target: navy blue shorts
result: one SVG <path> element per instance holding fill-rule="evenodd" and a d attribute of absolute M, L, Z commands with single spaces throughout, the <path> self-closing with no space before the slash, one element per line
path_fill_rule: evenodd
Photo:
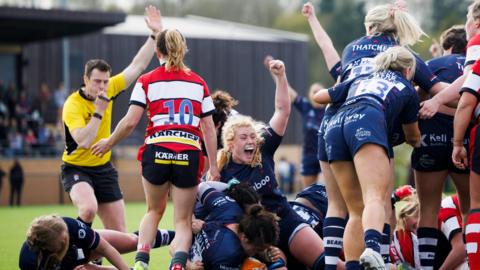
<path fill-rule="evenodd" d="M 297 194 L 296 198 L 302 198 L 307 199 L 318 211 L 316 212 L 319 212 L 321 217 L 325 217 L 327 212 L 328 205 L 328 201 L 326 189 L 324 185 L 320 184 L 312 184 Z"/>
<path fill-rule="evenodd" d="M 421 132 L 421 146 L 413 150 L 411 157 L 411 164 L 414 169 L 421 172 L 433 172 L 447 170 L 450 172 L 462 174 L 469 174 L 469 169 L 461 170 L 455 167 L 452 160 L 452 154 L 453 146 L 452 142 L 453 136 L 453 116 L 438 113 L 430 119 L 424 120 L 419 120 L 419 128 Z M 465 136 L 464 143 L 465 146 L 468 150 L 468 136 Z M 469 134 L 470 129 L 468 129 L 466 134 Z"/>
<path fill-rule="evenodd" d="M 289 269 L 306 269 L 304 265 L 303 267 L 292 255 L 289 250 L 289 244 L 297 232 L 305 227 L 309 227 L 299 215 L 288 205 L 288 206 L 278 213 L 279 219 L 280 217 L 279 224 L 280 232 L 278 246 L 286 255 Z"/>
<path fill-rule="evenodd" d="M 323 228 L 324 216 L 323 216 L 318 212 L 311 208 L 300 203 L 298 203 L 294 201 L 290 202 L 289 202 L 295 212 L 303 219 L 305 223 L 309 224 L 316 233 L 323 239 Z"/>
<path fill-rule="evenodd" d="M 318 144 L 317 159 L 320 161 L 328 162 L 328 157 L 326 152 L 324 134 L 325 136 L 326 128 L 328 125 L 329 120 L 334 116 L 332 115 L 324 115 L 318 134 Z"/>
<path fill-rule="evenodd" d="M 305 176 L 316 175 L 321 171 L 318 158 L 316 157 L 319 156 L 315 153 L 312 153 L 308 154 L 303 154 L 302 157 L 301 171 L 301 175 Z"/>
<path fill-rule="evenodd" d="M 351 161 L 360 148 L 365 144 L 376 144 L 382 146 L 385 150 L 386 154 L 389 155 L 389 145 L 387 135 L 387 130 L 385 118 L 383 112 L 372 106 L 366 105 L 354 105 L 339 111 L 330 121 L 328 125 L 325 137 L 327 154 L 329 162 L 336 161 Z"/>

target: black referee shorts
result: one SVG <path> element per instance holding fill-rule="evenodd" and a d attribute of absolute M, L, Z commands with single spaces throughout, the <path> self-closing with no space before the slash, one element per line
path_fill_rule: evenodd
<path fill-rule="evenodd" d="M 78 166 L 66 163 L 61 166 L 61 173 L 62 183 L 66 192 L 70 192 L 71 188 L 76 184 L 80 182 L 86 182 L 92 186 L 96 198 L 99 203 L 104 203 L 116 201 L 122 199 L 123 197 L 118 181 L 118 173 L 117 171 L 110 162 L 103 165 L 90 167 L 84 166 Z"/>

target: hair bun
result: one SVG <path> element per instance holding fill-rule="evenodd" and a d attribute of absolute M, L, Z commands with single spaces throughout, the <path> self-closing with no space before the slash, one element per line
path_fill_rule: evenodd
<path fill-rule="evenodd" d="M 261 212 L 263 209 L 263 207 L 259 204 L 255 204 L 251 206 L 250 206 L 249 210 L 249 214 L 253 216 L 258 216 Z"/>

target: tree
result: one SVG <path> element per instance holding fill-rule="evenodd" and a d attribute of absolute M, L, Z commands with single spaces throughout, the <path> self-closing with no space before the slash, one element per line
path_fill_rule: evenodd
<path fill-rule="evenodd" d="M 464 24 L 466 20 L 467 8 L 471 1 L 459 0 L 436 0 L 432 2 L 433 14 L 433 32 L 440 33 L 455 24 Z"/>

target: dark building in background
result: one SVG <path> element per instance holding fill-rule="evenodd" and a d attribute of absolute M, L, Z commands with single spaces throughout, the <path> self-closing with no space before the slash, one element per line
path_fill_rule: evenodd
<path fill-rule="evenodd" d="M 229 91 L 240 103 L 236 108 L 239 112 L 250 115 L 259 120 L 268 121 L 273 114 L 275 86 L 269 73 L 263 65 L 263 57 L 269 54 L 286 62 L 287 76 L 291 85 L 301 93 L 306 93 L 308 85 L 308 37 L 304 35 L 217 20 L 196 17 L 168 18 L 163 20 L 165 28 L 178 29 L 186 36 L 189 52 L 186 58 L 186 63 L 206 80 L 211 92 L 218 88 Z M 84 63 L 91 58 L 103 58 L 111 64 L 114 73 L 120 72 L 131 60 L 149 34 L 141 16 L 128 16 L 125 22 L 96 33 L 69 38 L 70 48 L 70 75 L 72 89 L 81 86 Z M 62 81 L 62 44 L 60 40 L 53 40 L 44 42 L 31 43 L 23 47 L 22 56 L 24 63 L 22 71 L 22 82 L 25 89 L 34 96 L 41 83 L 45 82 L 53 87 Z M 301 118 L 292 112 L 284 143 L 301 143 Z M 113 120 L 115 125 L 126 112 L 132 86 L 115 100 Z M 144 118 L 142 123 L 126 143 L 137 144 L 142 143 L 146 122 Z M 150 64 L 148 70 L 159 66 L 155 58 Z"/>

